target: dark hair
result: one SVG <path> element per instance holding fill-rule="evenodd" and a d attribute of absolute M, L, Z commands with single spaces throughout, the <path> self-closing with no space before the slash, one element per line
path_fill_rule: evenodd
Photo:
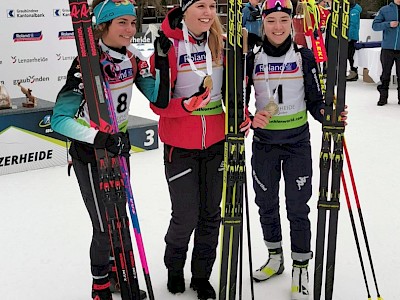
<path fill-rule="evenodd" d="M 104 23 L 99 25 L 95 25 L 94 28 L 94 35 L 97 40 L 101 38 L 104 33 L 108 31 L 109 27 L 110 26 L 112 21 L 108 21 Z M 105 1 L 103 0 L 93 0 L 92 4 L 91 5 L 91 12 L 93 12 L 94 8 L 101 3 Z"/>

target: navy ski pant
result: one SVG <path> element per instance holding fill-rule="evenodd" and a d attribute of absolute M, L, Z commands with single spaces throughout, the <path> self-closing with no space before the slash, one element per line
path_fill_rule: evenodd
<path fill-rule="evenodd" d="M 282 234 L 280 217 L 279 188 L 282 173 L 284 177 L 287 218 L 290 222 L 290 231 L 292 258 L 302 260 L 311 258 L 310 243 L 311 236 L 310 223 L 308 216 L 310 210 L 307 203 L 311 196 L 312 192 L 312 171 L 311 148 L 309 142 L 302 142 L 294 144 L 278 145 L 265 144 L 253 140 L 252 172 L 253 180 L 253 185 L 256 196 L 255 201 L 259 208 L 260 220 L 263 232 L 264 240 L 267 245 L 272 244 L 279 245 L 282 241 Z"/>
<path fill-rule="evenodd" d="M 171 219 L 165 238 L 166 245 L 164 261 L 168 271 L 179 272 L 183 270 L 187 256 L 188 246 L 192 234 L 194 231 L 194 243 L 191 262 L 192 278 L 209 278 L 216 258 L 216 250 L 218 242 L 221 215 L 220 206 L 222 191 L 223 161 L 224 143 L 220 142 L 205 150 L 190 150 L 172 147 L 168 145 L 164 145 L 164 155 L 165 173 L 169 189 L 172 207 Z"/>

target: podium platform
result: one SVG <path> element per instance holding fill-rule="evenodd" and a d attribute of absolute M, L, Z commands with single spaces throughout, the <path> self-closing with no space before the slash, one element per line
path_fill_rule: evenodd
<path fill-rule="evenodd" d="M 65 137 L 55 132 L 51 128 L 51 119 L 54 103 L 41 99 L 37 99 L 37 105 L 33 108 L 25 108 L 22 105 L 26 98 L 15 98 L 11 100 L 16 109 L 8 109 L 0 110 L 0 175 L 37 169 L 54 166 L 66 165 L 67 161 L 67 141 Z M 131 151 L 135 152 L 141 152 L 158 148 L 158 130 L 157 121 L 135 116 L 129 116 L 128 130 L 132 145 Z"/>

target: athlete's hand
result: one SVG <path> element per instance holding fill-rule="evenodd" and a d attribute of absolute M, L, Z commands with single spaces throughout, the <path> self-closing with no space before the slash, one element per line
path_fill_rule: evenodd
<path fill-rule="evenodd" d="M 202 90 L 196 93 L 187 99 L 184 99 L 182 103 L 185 110 L 186 110 L 190 112 L 194 112 L 193 111 L 204 107 L 210 102 L 211 98 L 210 88 L 206 87 L 208 88 L 202 88 Z"/>
<path fill-rule="evenodd" d="M 255 115 L 252 122 L 252 127 L 255 128 L 265 128 L 269 123 L 270 118 L 271 120 L 272 115 L 268 112 L 265 110 L 259 110 Z"/>
<path fill-rule="evenodd" d="M 252 123 L 250 117 L 246 115 L 245 118 L 245 119 L 240 125 L 240 132 L 244 132 L 245 136 L 246 137 L 247 137 L 250 131 L 250 130 Z"/>
<path fill-rule="evenodd" d="M 340 120 L 343 121 L 345 126 L 349 125 L 348 124 L 347 122 L 348 116 L 348 109 L 347 111 L 348 106 L 346 104 L 345 106 L 345 110 L 340 113 Z M 325 111 L 326 110 L 322 109 L 320 111 L 321 115 L 324 115 Z"/>
<path fill-rule="evenodd" d="M 130 150 L 130 143 L 128 135 L 124 133 L 120 132 L 114 134 L 110 134 L 99 131 L 96 136 L 94 142 L 94 148 L 101 148 L 105 149 L 115 155 L 127 154 Z"/>
<path fill-rule="evenodd" d="M 159 36 L 155 39 L 154 43 L 154 47 L 156 52 L 159 56 L 166 57 L 170 49 L 171 49 L 172 43 L 169 39 L 164 33 L 163 31 L 159 30 L 158 29 L 158 34 Z"/>
<path fill-rule="evenodd" d="M 347 126 L 348 122 L 347 124 L 348 109 L 347 111 L 348 106 L 346 104 L 345 106 L 345 110 L 340 113 L 341 119 L 341 121 L 343 121 L 345 126 Z"/>

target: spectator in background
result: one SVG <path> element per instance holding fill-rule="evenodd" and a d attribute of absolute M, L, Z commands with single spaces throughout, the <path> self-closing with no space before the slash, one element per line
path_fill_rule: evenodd
<path fill-rule="evenodd" d="M 326 0 L 320 0 L 317 6 L 319 14 L 319 28 L 322 33 L 325 33 L 327 24 L 328 17 L 331 12 L 331 6 L 330 1 Z"/>
<path fill-rule="evenodd" d="M 360 5 L 354 2 L 356 0 L 350 0 L 350 14 L 349 27 L 348 40 L 349 38 L 348 47 L 348 59 L 350 66 L 350 70 L 349 74 L 346 78 L 347 81 L 358 81 L 358 69 L 354 65 L 355 43 L 359 40 L 360 20 L 360 16 L 362 9 Z"/>
<path fill-rule="evenodd" d="M 248 31 L 248 45 L 249 49 L 253 48 L 257 43 L 261 44 L 261 27 L 262 23 L 261 14 L 261 10 L 259 4 L 259 0 L 250 0 L 244 7 L 242 13 L 243 13 L 242 24 Z"/>
<path fill-rule="evenodd" d="M 383 31 L 382 45 L 381 54 L 382 74 L 380 78 L 381 83 L 377 88 L 380 94 L 379 100 L 377 104 L 379 106 L 387 105 L 388 96 L 388 92 L 392 67 L 394 62 L 396 62 L 396 69 L 398 89 L 398 104 L 400 104 L 400 43 L 399 36 L 400 38 L 399 23 L 400 0 L 393 0 L 395 1 L 381 8 L 376 15 L 372 24 L 372 29 L 375 31 Z"/>
<path fill-rule="evenodd" d="M 309 46 L 306 39 L 305 30 L 305 19 L 304 10 L 307 9 L 306 4 L 302 1 L 298 1 L 296 7 L 295 15 L 294 16 L 292 20 L 293 26 L 293 39 L 296 44 L 308 48 L 312 47 L 311 46 L 311 41 Z"/>

